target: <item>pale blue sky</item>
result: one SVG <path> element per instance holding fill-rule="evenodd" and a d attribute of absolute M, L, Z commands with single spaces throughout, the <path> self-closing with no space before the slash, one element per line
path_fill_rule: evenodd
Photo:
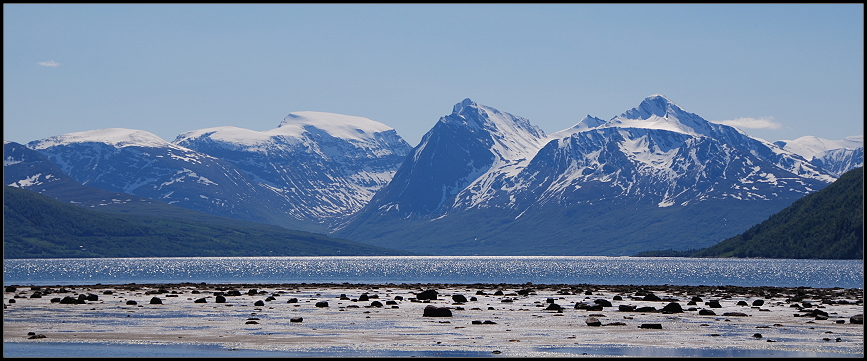
<path fill-rule="evenodd" d="M 832 140 L 863 133 L 864 97 L 864 4 L 804 5 L 584 5 L 422 4 L 242 5 L 116 5 L 4 4 L 4 139 L 23 143 L 65 133 L 113 127 L 147 130 L 171 142 L 181 132 L 229 124 L 259 131 L 276 127 L 289 112 L 310 110 L 362 116 L 390 125 L 413 146 L 455 104 L 466 98 L 528 119 L 549 134 L 570 127 L 588 114 L 607 120 L 639 104 L 647 95 L 662 94 L 682 107 L 712 121 L 746 118 L 775 124 L 778 128 L 741 128 L 749 134 L 771 141 L 813 135 Z"/>

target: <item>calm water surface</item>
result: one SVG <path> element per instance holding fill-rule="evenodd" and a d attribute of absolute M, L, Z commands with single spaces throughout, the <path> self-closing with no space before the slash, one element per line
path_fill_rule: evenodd
<path fill-rule="evenodd" d="M 148 258 L 58 259 L 28 259 L 4 260 L 4 285 L 49 285 L 200 282 L 215 283 L 457 283 L 567 284 L 706 285 L 864 288 L 863 260 L 732 259 L 713 259 L 657 257 L 553 256 L 418 256 L 414 257 L 368 256 L 364 257 L 226 257 Z"/>

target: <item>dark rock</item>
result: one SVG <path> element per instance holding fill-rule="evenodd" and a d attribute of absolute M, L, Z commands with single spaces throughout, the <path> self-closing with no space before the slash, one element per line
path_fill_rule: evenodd
<path fill-rule="evenodd" d="M 727 312 L 723 313 L 723 316 L 740 317 L 747 317 L 748 315 L 744 313 L 740 312 Z"/>
<path fill-rule="evenodd" d="M 225 296 L 219 295 L 215 297 L 215 303 L 224 303 L 226 302 L 226 298 L 224 297 Z"/>
<path fill-rule="evenodd" d="M 276 298 L 272 296 L 270 296 L 266 298 L 265 301 L 268 302 L 276 300 Z"/>
<path fill-rule="evenodd" d="M 752 306 L 757 306 L 755 307 L 762 306 L 764 304 L 764 300 L 760 299 L 759 299 L 752 301 Z"/>
<path fill-rule="evenodd" d="M 86 299 L 88 301 L 97 301 L 99 300 L 98 295 L 94 294 L 87 294 Z"/>
<path fill-rule="evenodd" d="M 260 324 L 256 321 L 252 320 L 248 321 L 246 321 L 245 324 Z"/>
<path fill-rule="evenodd" d="M 287 300 L 287 303 L 298 303 L 298 299 L 296 298 L 291 298 Z"/>
<path fill-rule="evenodd" d="M 662 308 L 661 312 L 664 313 L 683 313 L 683 310 L 679 303 L 675 302 L 672 302 Z"/>
<path fill-rule="evenodd" d="M 397 302 L 393 300 L 387 300 L 386 303 L 386 305 L 397 305 Z"/>
<path fill-rule="evenodd" d="M 851 316 L 849 322 L 852 324 L 863 324 L 863 314 L 856 314 L 858 315 Z"/>
<path fill-rule="evenodd" d="M 757 339 L 761 339 L 763 337 L 760 333 L 756 333 L 751 336 Z"/>
<path fill-rule="evenodd" d="M 643 324 L 639 326 L 639 328 L 646 329 L 662 329 L 662 325 L 660 324 Z"/>
<path fill-rule="evenodd" d="M 42 296 L 43 295 L 39 292 L 37 292 L 33 293 L 30 297 L 31 298 L 41 298 Z"/>
<path fill-rule="evenodd" d="M 454 294 L 456 295 L 452 295 L 452 298 L 453 302 L 460 303 L 464 303 L 468 302 L 467 298 L 463 295 L 459 294 Z"/>
<path fill-rule="evenodd" d="M 319 308 L 329 307 L 329 305 L 327 301 L 319 301 L 315 303 L 315 307 L 321 307 Z"/>
<path fill-rule="evenodd" d="M 29 339 L 39 339 L 46 338 L 48 337 L 43 334 L 34 334 L 27 338 Z"/>
<path fill-rule="evenodd" d="M 254 303 L 254 306 L 260 306 L 260 307 L 265 305 L 264 301 L 260 300 L 259 300 Z"/>
<path fill-rule="evenodd" d="M 127 300 L 126 303 L 126 305 L 137 305 L 137 302 L 133 300 Z M 62 301 L 61 302 L 62 304 Z"/>
<path fill-rule="evenodd" d="M 242 294 L 237 290 L 230 290 L 225 293 L 225 296 L 241 296 Z"/>
<path fill-rule="evenodd" d="M 488 320 L 484 320 L 486 321 L 482 322 L 482 324 L 496 324 L 496 322 Z"/>
<path fill-rule="evenodd" d="M 370 307 L 383 307 L 383 304 L 379 301 L 372 301 L 370 305 Z"/>
<path fill-rule="evenodd" d="M 702 298 L 698 296 L 695 296 L 691 298 L 691 302 L 703 302 L 703 300 Z"/>
<path fill-rule="evenodd" d="M 707 309 L 703 309 L 699 311 L 699 315 L 716 315 L 714 311 Z"/>
<path fill-rule="evenodd" d="M 251 289 L 247 292 L 247 296 L 248 295 L 254 296 L 258 294 L 258 290 L 256 289 Z"/>
<path fill-rule="evenodd" d="M 424 310 L 423 317 L 452 317 L 452 313 L 451 310 L 445 307 L 438 307 L 431 305 L 427 305 Z"/>
<path fill-rule="evenodd" d="M 470 324 L 474 324 L 474 325 L 478 324 L 482 324 L 482 321 L 478 320 L 474 320 L 470 322 L 472 323 Z"/>
<path fill-rule="evenodd" d="M 17 290 L 18 289 L 14 286 L 6 286 L 5 288 L 5 292 L 16 292 Z"/>
<path fill-rule="evenodd" d="M 493 295 L 496 296 L 500 296 L 504 295 L 503 291 L 502 290 L 499 290 L 495 291 Z"/>
<path fill-rule="evenodd" d="M 303 317 L 297 316 L 295 317 L 290 318 L 290 322 L 294 323 L 298 323 L 303 322 Z"/>
<path fill-rule="evenodd" d="M 527 296 L 531 294 L 535 294 L 535 290 L 531 289 L 523 289 L 516 292 L 517 294 L 523 296 Z"/>
<path fill-rule="evenodd" d="M 620 295 L 616 295 L 611 299 L 616 300 L 618 301 L 623 299 L 622 298 Z"/>
<path fill-rule="evenodd" d="M 598 299 L 594 301 L 597 304 L 603 307 L 612 307 L 612 305 L 610 301 L 603 299 Z"/>
<path fill-rule="evenodd" d="M 740 300 L 742 301 L 738 301 L 736 305 L 741 306 L 748 306 L 748 303 L 746 301 Z"/>
<path fill-rule="evenodd" d="M 618 308 L 619 311 L 624 312 L 634 312 L 636 308 L 636 306 L 632 305 L 619 305 Z"/>
<path fill-rule="evenodd" d="M 655 307 L 649 306 L 643 306 L 645 307 L 640 307 L 635 309 L 635 312 L 644 313 L 649 313 L 658 312 L 658 311 Z"/>
<path fill-rule="evenodd" d="M 106 290 L 102 292 L 104 296 L 105 295 L 112 295 L 113 293 L 113 291 L 111 290 Z"/>
<path fill-rule="evenodd" d="M 554 298 L 550 298 L 550 297 L 546 299 L 546 303 L 550 304 L 555 303 L 556 300 Z"/>
<path fill-rule="evenodd" d="M 364 293 L 359 296 L 358 301 L 362 301 L 362 302 L 370 300 L 369 299 L 369 297 L 367 293 Z"/>
<path fill-rule="evenodd" d="M 417 300 L 437 300 L 437 298 L 438 292 L 434 290 L 426 290 L 416 295 Z"/>
<path fill-rule="evenodd" d="M 662 301 L 662 299 L 655 295 L 651 293 L 649 293 L 642 299 L 645 301 Z"/>
<path fill-rule="evenodd" d="M 153 297 L 150 301 L 149 303 L 152 304 L 162 304 L 162 300 L 157 297 Z"/>
<path fill-rule="evenodd" d="M 78 304 L 78 299 L 70 296 L 64 296 L 60 301 L 61 304 Z"/>
<path fill-rule="evenodd" d="M 602 324 L 601 321 L 594 317 L 590 317 L 584 321 L 589 326 L 594 326 L 594 327 L 603 325 Z"/>
<path fill-rule="evenodd" d="M 718 300 L 712 300 L 708 302 L 705 304 L 711 308 L 722 308 L 722 307 Z"/>
<path fill-rule="evenodd" d="M 555 303 L 551 303 L 544 309 L 546 310 L 561 311 L 562 309 L 563 308 L 559 305 Z"/>
<path fill-rule="evenodd" d="M 199 298 L 194 301 L 194 303 L 207 303 L 206 298 Z"/>

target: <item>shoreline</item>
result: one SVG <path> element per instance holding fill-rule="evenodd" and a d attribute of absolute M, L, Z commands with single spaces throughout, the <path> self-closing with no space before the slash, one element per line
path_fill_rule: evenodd
<path fill-rule="evenodd" d="M 725 356 L 739 350 L 753 356 L 784 354 L 791 356 L 817 355 L 864 356 L 863 324 L 852 323 L 863 317 L 863 289 L 834 288 L 646 285 L 538 284 L 445 284 L 429 283 L 387 284 L 315 283 L 177 283 L 141 284 L 129 283 L 113 285 L 16 286 L 14 291 L 4 293 L 4 344 L 34 351 L 39 343 L 69 348 L 79 344 L 218 345 L 226 350 L 253 350 L 286 355 L 290 353 L 339 356 L 370 355 L 423 356 L 446 352 L 458 355 L 530 356 L 623 355 Z M 60 303 L 65 298 L 83 299 L 81 303 Z"/>

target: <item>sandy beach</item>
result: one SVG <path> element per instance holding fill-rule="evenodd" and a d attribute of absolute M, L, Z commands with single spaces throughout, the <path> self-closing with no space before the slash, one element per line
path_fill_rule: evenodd
<path fill-rule="evenodd" d="M 217 345 L 212 352 L 230 356 L 241 349 L 335 356 L 408 355 L 517 356 L 740 356 L 864 356 L 863 289 L 849 289 L 707 286 L 524 285 L 387 284 L 383 285 L 335 284 L 128 284 L 120 285 L 47 286 L 5 285 L 4 296 L 4 345 L 26 346 L 34 351 L 38 344 Z"/>

